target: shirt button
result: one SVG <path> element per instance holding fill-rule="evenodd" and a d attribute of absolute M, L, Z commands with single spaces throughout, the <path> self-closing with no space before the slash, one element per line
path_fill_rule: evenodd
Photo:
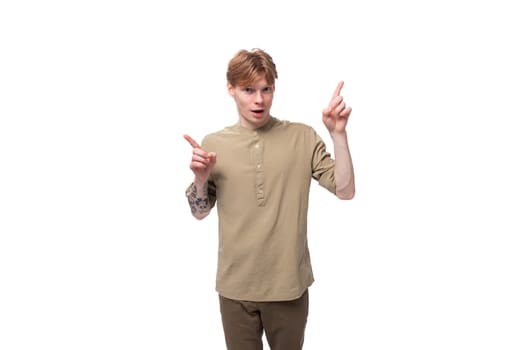
<path fill-rule="evenodd" d="M 261 167 L 261 164 L 257 164 L 257 169 L 261 169 L 262 165 Z"/>

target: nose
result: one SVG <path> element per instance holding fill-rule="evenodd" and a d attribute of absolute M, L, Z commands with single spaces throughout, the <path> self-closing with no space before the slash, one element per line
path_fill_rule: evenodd
<path fill-rule="evenodd" d="M 256 103 L 262 103 L 263 99 L 263 95 L 261 91 L 257 91 L 256 93 L 255 100 Z"/>

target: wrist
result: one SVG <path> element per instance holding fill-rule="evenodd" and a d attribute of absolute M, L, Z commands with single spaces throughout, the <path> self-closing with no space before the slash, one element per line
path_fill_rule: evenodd
<path fill-rule="evenodd" d="M 206 177 L 199 177 L 195 176 L 194 181 L 193 181 L 196 186 L 200 188 L 204 185 L 207 184 L 208 178 Z"/>
<path fill-rule="evenodd" d="M 335 142 L 336 139 L 340 139 L 346 141 L 347 139 L 347 135 L 346 130 L 342 130 L 344 131 L 330 131 L 329 133 L 331 137 Z"/>

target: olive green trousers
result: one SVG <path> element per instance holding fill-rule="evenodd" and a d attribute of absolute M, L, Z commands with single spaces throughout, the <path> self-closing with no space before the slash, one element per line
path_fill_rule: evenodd
<path fill-rule="evenodd" d="M 307 320 L 309 302 L 307 289 L 300 298 L 288 301 L 266 302 L 256 302 L 233 300 L 219 295 L 222 320 L 226 343 L 228 350 L 263 350 L 262 336 L 264 332 L 271 350 L 301 350 L 303 345 L 305 329 Z"/>

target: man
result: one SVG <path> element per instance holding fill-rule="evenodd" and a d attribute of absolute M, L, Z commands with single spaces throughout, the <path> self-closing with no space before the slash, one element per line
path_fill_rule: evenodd
<path fill-rule="evenodd" d="M 186 193 L 192 213 L 197 219 L 204 219 L 216 203 L 219 220 L 219 241 L 216 289 L 219 294 L 221 314 L 227 348 L 231 350 L 243 350 L 262 349 L 263 330 L 272 350 L 293 350 L 302 348 L 308 311 L 308 287 L 314 282 L 307 243 L 307 213 L 311 178 L 341 199 L 352 199 L 355 193 L 354 172 L 347 140 L 346 127 L 351 111 L 345 104 L 340 94 L 344 82 L 339 83 L 327 107 L 322 111 L 322 119 L 330 134 L 334 147 L 334 159 L 328 154 L 324 143 L 312 128 L 304 124 L 279 120 L 270 114 L 277 76 L 276 67 L 270 55 L 258 48 L 251 51 L 241 50 L 229 62 L 227 74 L 227 90 L 237 105 L 238 123 L 204 137 L 201 146 L 188 135 L 183 135 L 194 149 L 190 167 L 195 176 Z"/>

